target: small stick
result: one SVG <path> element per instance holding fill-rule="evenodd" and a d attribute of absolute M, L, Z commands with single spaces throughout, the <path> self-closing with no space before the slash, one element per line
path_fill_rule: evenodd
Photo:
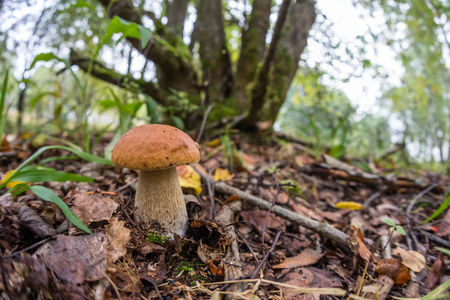
<path fill-rule="evenodd" d="M 213 103 L 209 105 L 205 112 L 201 125 L 197 138 L 196 137 L 196 142 L 199 143 L 201 139 L 205 126 L 207 118 L 211 110 L 214 105 L 214 103 Z"/>
<path fill-rule="evenodd" d="M 40 241 L 28 247 L 21 250 L 8 255 L 2 256 L 2 258 L 11 258 L 23 252 L 25 252 L 43 244 L 52 239 L 53 238 L 47 238 L 45 239 Z"/>
<path fill-rule="evenodd" d="M 269 250 L 258 265 L 256 269 L 251 273 L 250 278 L 250 279 L 254 279 L 257 274 L 267 261 L 269 256 L 275 249 L 277 243 L 280 237 L 283 232 L 281 231 L 279 231 L 275 237 L 271 247 Z"/>

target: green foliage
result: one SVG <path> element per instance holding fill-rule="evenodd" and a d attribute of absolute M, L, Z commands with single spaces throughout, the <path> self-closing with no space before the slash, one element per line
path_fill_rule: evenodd
<path fill-rule="evenodd" d="M 45 168 L 40 166 L 28 165 L 35 160 L 44 152 L 51 149 L 57 149 L 69 151 L 82 158 L 90 162 L 94 162 L 108 165 L 112 164 L 110 160 L 64 146 L 47 146 L 41 148 L 20 165 L 15 170 L 9 177 L 0 184 L 0 189 L 4 188 L 8 183 L 13 181 L 34 182 L 40 182 L 57 181 L 62 182 L 66 181 L 91 182 L 95 181 L 91 178 L 72 173 L 60 172 L 50 168 Z M 88 227 L 84 224 L 81 221 L 59 197 L 50 190 L 42 186 L 31 186 L 31 187 L 24 183 L 20 183 L 15 186 L 9 191 L 15 196 L 29 189 L 30 189 L 41 199 L 55 203 L 72 223 L 79 228 L 86 232 L 91 233 Z M 48 161 L 58 159 L 55 157 L 51 157 L 46 159 Z"/>
<path fill-rule="evenodd" d="M 397 225 L 392 221 L 388 219 L 383 219 L 380 221 L 382 221 L 387 224 L 391 226 L 389 229 L 390 234 L 392 234 L 394 230 L 395 231 L 396 231 L 403 235 L 407 235 L 402 226 L 398 225 Z"/>
<path fill-rule="evenodd" d="M 170 236 L 165 236 L 159 235 L 155 230 L 153 233 L 149 233 L 147 238 L 146 239 L 151 242 L 154 243 L 161 244 L 165 244 L 165 240 L 170 238 Z"/>
<path fill-rule="evenodd" d="M 10 106 L 7 106 L 5 110 L 4 106 L 5 104 L 5 99 L 8 81 L 9 71 L 7 68 L 6 72 L 1 90 L 0 99 L 0 145 L 3 138 L 4 129 L 5 129 L 8 111 Z"/>
<path fill-rule="evenodd" d="M 450 250 L 448 249 L 447 249 L 440 247 L 435 247 L 435 249 L 437 249 L 445 254 L 445 255 L 450 256 Z"/>
<path fill-rule="evenodd" d="M 100 43 L 100 48 L 110 40 L 115 33 L 121 33 L 125 37 L 140 39 L 143 48 L 145 48 L 151 37 L 153 33 L 149 29 L 139 24 L 133 23 L 134 22 L 129 22 L 119 17 L 115 16 L 111 20 L 106 30 L 106 33 L 101 44 Z"/>
<path fill-rule="evenodd" d="M 281 129 L 288 133 L 296 135 L 315 144 L 317 154 L 330 146 L 330 154 L 339 157 L 345 154 L 346 147 L 349 143 L 349 132 L 352 125 L 350 119 L 356 110 L 350 104 L 347 98 L 340 91 L 331 89 L 321 83 L 322 71 L 310 69 L 305 67 L 298 73 L 288 94 L 287 99 L 280 113 L 279 121 Z"/>
<path fill-rule="evenodd" d="M 61 210 L 70 222 L 80 229 L 88 233 L 92 233 L 90 229 L 78 218 L 64 202 L 63 200 L 50 190 L 42 186 L 33 186 L 29 188 L 37 195 L 37 196 L 46 201 L 49 201 L 56 204 Z"/>
<path fill-rule="evenodd" d="M 422 224 L 430 221 L 435 219 L 437 217 L 441 215 L 450 205 L 450 195 L 447 195 L 447 196 L 443 202 L 439 207 L 432 215 L 422 222 Z"/>

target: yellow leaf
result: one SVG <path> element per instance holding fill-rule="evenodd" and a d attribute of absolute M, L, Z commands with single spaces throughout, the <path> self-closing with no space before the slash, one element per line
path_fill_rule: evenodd
<path fill-rule="evenodd" d="M 194 170 L 192 166 L 186 165 L 185 166 L 181 166 L 177 167 L 178 176 L 179 180 L 181 186 L 187 188 L 193 188 L 198 196 L 202 192 L 200 175 Z"/>
<path fill-rule="evenodd" d="M 339 202 L 336 204 L 336 208 L 341 209 L 359 210 L 363 209 L 364 207 L 363 205 L 357 202 L 347 201 L 349 202 Z"/>
<path fill-rule="evenodd" d="M 6 185 L 7 188 L 10 189 L 17 185 L 26 182 L 16 181 L 10 181 L 12 182 L 8 182 Z M 0 183 L 2 183 L 6 182 L 15 170 L 10 170 L 12 171 L 7 172 L 4 177 L 1 181 Z"/>
<path fill-rule="evenodd" d="M 215 147 L 219 146 L 221 143 L 219 139 L 214 139 L 204 144 L 207 146 L 214 147 Z"/>
<path fill-rule="evenodd" d="M 222 181 L 231 180 L 234 176 L 234 174 L 230 174 L 228 170 L 228 169 L 217 168 L 215 171 L 214 178 L 215 181 Z"/>

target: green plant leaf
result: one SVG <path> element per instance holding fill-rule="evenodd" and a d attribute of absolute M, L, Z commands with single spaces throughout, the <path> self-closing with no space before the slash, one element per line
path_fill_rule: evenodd
<path fill-rule="evenodd" d="M 115 16 L 110 22 L 106 31 L 106 34 L 102 41 L 101 45 L 103 45 L 116 33 L 122 33 L 123 37 L 135 38 L 141 40 L 142 47 L 145 48 L 150 39 L 153 33 L 147 28 L 142 25 L 132 22 L 127 21 L 117 16 Z"/>
<path fill-rule="evenodd" d="M 429 217 L 426 220 L 422 221 L 422 224 L 430 221 L 434 219 L 439 216 L 442 212 L 450 206 L 450 196 L 449 194 L 446 198 L 436 211 Z"/>
<path fill-rule="evenodd" d="M 400 234 L 405 235 L 406 235 L 406 233 L 402 226 L 395 226 L 395 228 Z"/>
<path fill-rule="evenodd" d="M 36 56 L 28 69 L 29 70 L 33 68 L 37 62 L 42 61 L 48 62 L 49 61 L 54 59 L 60 62 L 64 63 L 68 70 L 70 70 L 71 74 L 75 81 L 77 86 L 80 90 L 83 90 L 83 87 L 78 77 L 73 71 L 70 64 L 67 60 L 64 59 L 59 57 L 53 53 L 51 52 L 47 52 L 49 53 L 41 53 Z"/>
<path fill-rule="evenodd" d="M 393 227 L 397 226 L 396 225 L 392 220 L 386 219 L 382 219 L 381 221 Z"/>
<path fill-rule="evenodd" d="M 92 233 L 90 229 L 78 218 L 64 202 L 63 200 L 50 190 L 42 186 L 33 186 L 29 188 L 39 197 L 44 200 L 49 201 L 56 204 L 61 210 L 70 222 L 80 229 L 88 233 Z"/>
<path fill-rule="evenodd" d="M 8 181 L 36 182 L 46 182 L 50 181 L 61 182 L 69 181 L 86 182 L 94 182 L 93 178 L 82 176 L 77 174 L 62 172 L 50 169 L 36 169 L 32 170 L 27 170 L 19 172 L 15 172 L 9 179 Z"/>
<path fill-rule="evenodd" d="M 68 9 L 66 10 L 69 10 L 73 8 L 80 8 L 85 7 L 91 9 L 89 10 L 94 10 L 94 7 L 86 2 L 87 1 L 80 0 L 78 1 L 74 4 L 70 5 Z"/>
<path fill-rule="evenodd" d="M 450 250 L 445 248 L 437 247 L 434 248 L 437 249 L 444 253 L 445 254 L 449 256 L 450 256 Z"/>

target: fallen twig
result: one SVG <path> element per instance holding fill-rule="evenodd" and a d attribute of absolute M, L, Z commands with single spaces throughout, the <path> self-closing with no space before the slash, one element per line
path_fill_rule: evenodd
<path fill-rule="evenodd" d="M 272 207 L 272 212 L 276 215 L 315 232 L 347 248 L 349 247 L 347 241 L 350 237 L 348 235 L 324 222 L 320 222 L 310 219 L 278 205 Z M 228 185 L 223 182 L 218 182 L 215 186 L 217 191 L 227 194 L 236 194 L 243 200 L 248 202 L 261 208 L 267 210 L 272 206 L 272 203 Z"/>

